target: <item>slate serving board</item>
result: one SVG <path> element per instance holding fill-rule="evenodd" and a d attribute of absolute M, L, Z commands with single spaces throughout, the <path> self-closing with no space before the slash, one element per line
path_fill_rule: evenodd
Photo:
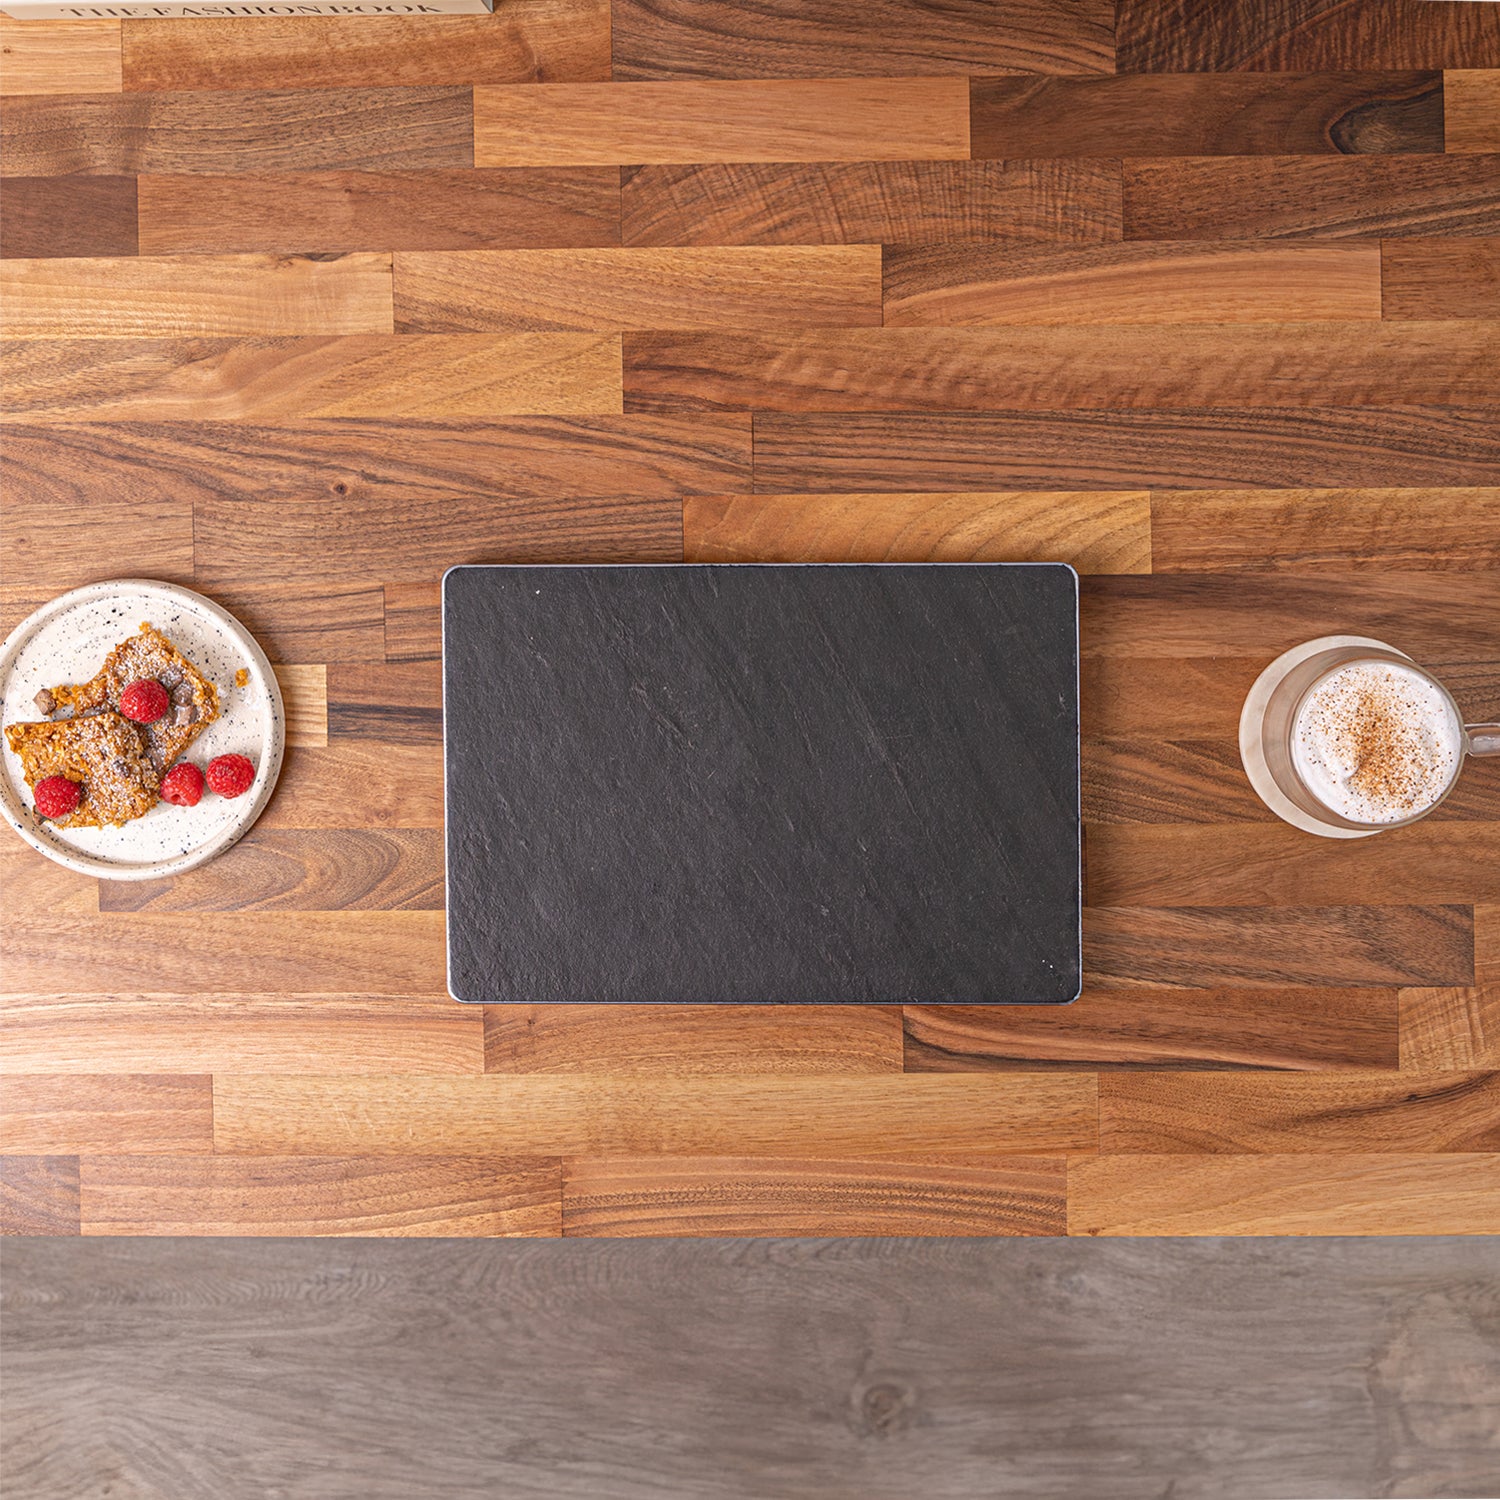
<path fill-rule="evenodd" d="M 1068 1003 L 1080 990 L 1077 576 L 1063 564 L 457 567 L 445 575 L 443 597 L 449 990 L 462 1001 L 676 1003 Z"/>

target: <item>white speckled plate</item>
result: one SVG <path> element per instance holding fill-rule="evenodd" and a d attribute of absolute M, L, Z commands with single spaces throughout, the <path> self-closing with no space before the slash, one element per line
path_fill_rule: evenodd
<path fill-rule="evenodd" d="M 204 768 L 214 756 L 233 752 L 245 755 L 256 765 L 256 778 L 247 794 L 228 800 L 206 789 L 197 807 L 185 808 L 163 803 L 122 827 L 61 829 L 36 816 L 18 758 L 4 745 L 4 774 L 0 778 L 0 812 L 20 837 L 49 858 L 75 871 L 114 880 L 137 880 L 174 875 L 206 862 L 232 845 L 256 820 L 275 787 L 284 747 L 284 712 L 278 682 L 261 648 L 247 630 L 218 604 L 182 586 L 148 580 L 128 579 L 95 583 L 68 592 L 33 613 L 0 645 L 0 722 L 6 725 L 40 718 L 32 699 L 41 688 L 93 678 L 111 649 L 148 622 L 162 632 L 219 689 L 221 717 L 196 738 L 186 757 Z M 244 688 L 234 684 L 241 667 L 249 674 Z"/>

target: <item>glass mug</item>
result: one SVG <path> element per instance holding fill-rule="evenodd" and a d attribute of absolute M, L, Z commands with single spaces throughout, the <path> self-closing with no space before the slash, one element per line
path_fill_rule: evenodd
<path fill-rule="evenodd" d="M 1240 719 L 1240 754 L 1248 779 L 1265 804 L 1285 821 L 1310 833 L 1333 838 L 1358 838 L 1419 821 L 1440 804 L 1456 783 L 1466 756 L 1500 755 L 1500 724 L 1465 725 L 1456 704 L 1442 684 L 1403 653 L 1381 641 L 1356 636 L 1329 636 L 1307 642 L 1281 655 L 1262 672 L 1247 696 Z M 1379 821 L 1361 821 L 1337 810 L 1314 789 L 1304 768 L 1298 765 L 1294 744 L 1301 716 L 1314 694 L 1336 673 L 1355 664 L 1386 665 L 1401 668 L 1400 679 L 1427 685 L 1426 700 L 1449 718 L 1437 737 L 1445 744 L 1451 765 L 1439 790 L 1409 814 Z"/>

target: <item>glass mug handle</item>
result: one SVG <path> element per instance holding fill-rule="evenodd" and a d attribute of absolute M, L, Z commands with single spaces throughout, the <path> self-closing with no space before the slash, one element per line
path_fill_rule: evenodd
<path fill-rule="evenodd" d="M 1468 753 L 1475 756 L 1500 755 L 1500 723 L 1465 725 Z"/>

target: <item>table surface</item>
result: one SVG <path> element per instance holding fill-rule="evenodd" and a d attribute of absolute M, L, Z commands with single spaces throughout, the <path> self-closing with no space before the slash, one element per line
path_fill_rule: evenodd
<path fill-rule="evenodd" d="M 1457 3 L 1162 6 L 1151 0 L 975 0 L 932 13 L 907 0 L 844 6 L 520 0 L 485 18 L 3 23 L 6 334 L 5 626 L 68 586 L 123 573 L 186 581 L 242 615 L 278 664 L 293 722 L 280 791 L 251 838 L 220 862 L 163 885 L 95 885 L 4 841 L 4 1222 L 10 1232 L 487 1235 L 773 1233 L 1103 1234 L 1489 1232 L 1500 1230 L 1500 762 L 1479 763 L 1429 821 L 1353 845 L 1313 840 L 1273 822 L 1242 780 L 1234 743 L 1239 701 L 1265 661 L 1297 640 L 1336 630 L 1385 638 L 1439 672 L 1471 717 L 1500 718 L 1500 7 Z M 1067 1009 L 459 1007 L 444 994 L 438 577 L 458 562 L 1060 558 L 1082 572 L 1085 994 Z"/>

